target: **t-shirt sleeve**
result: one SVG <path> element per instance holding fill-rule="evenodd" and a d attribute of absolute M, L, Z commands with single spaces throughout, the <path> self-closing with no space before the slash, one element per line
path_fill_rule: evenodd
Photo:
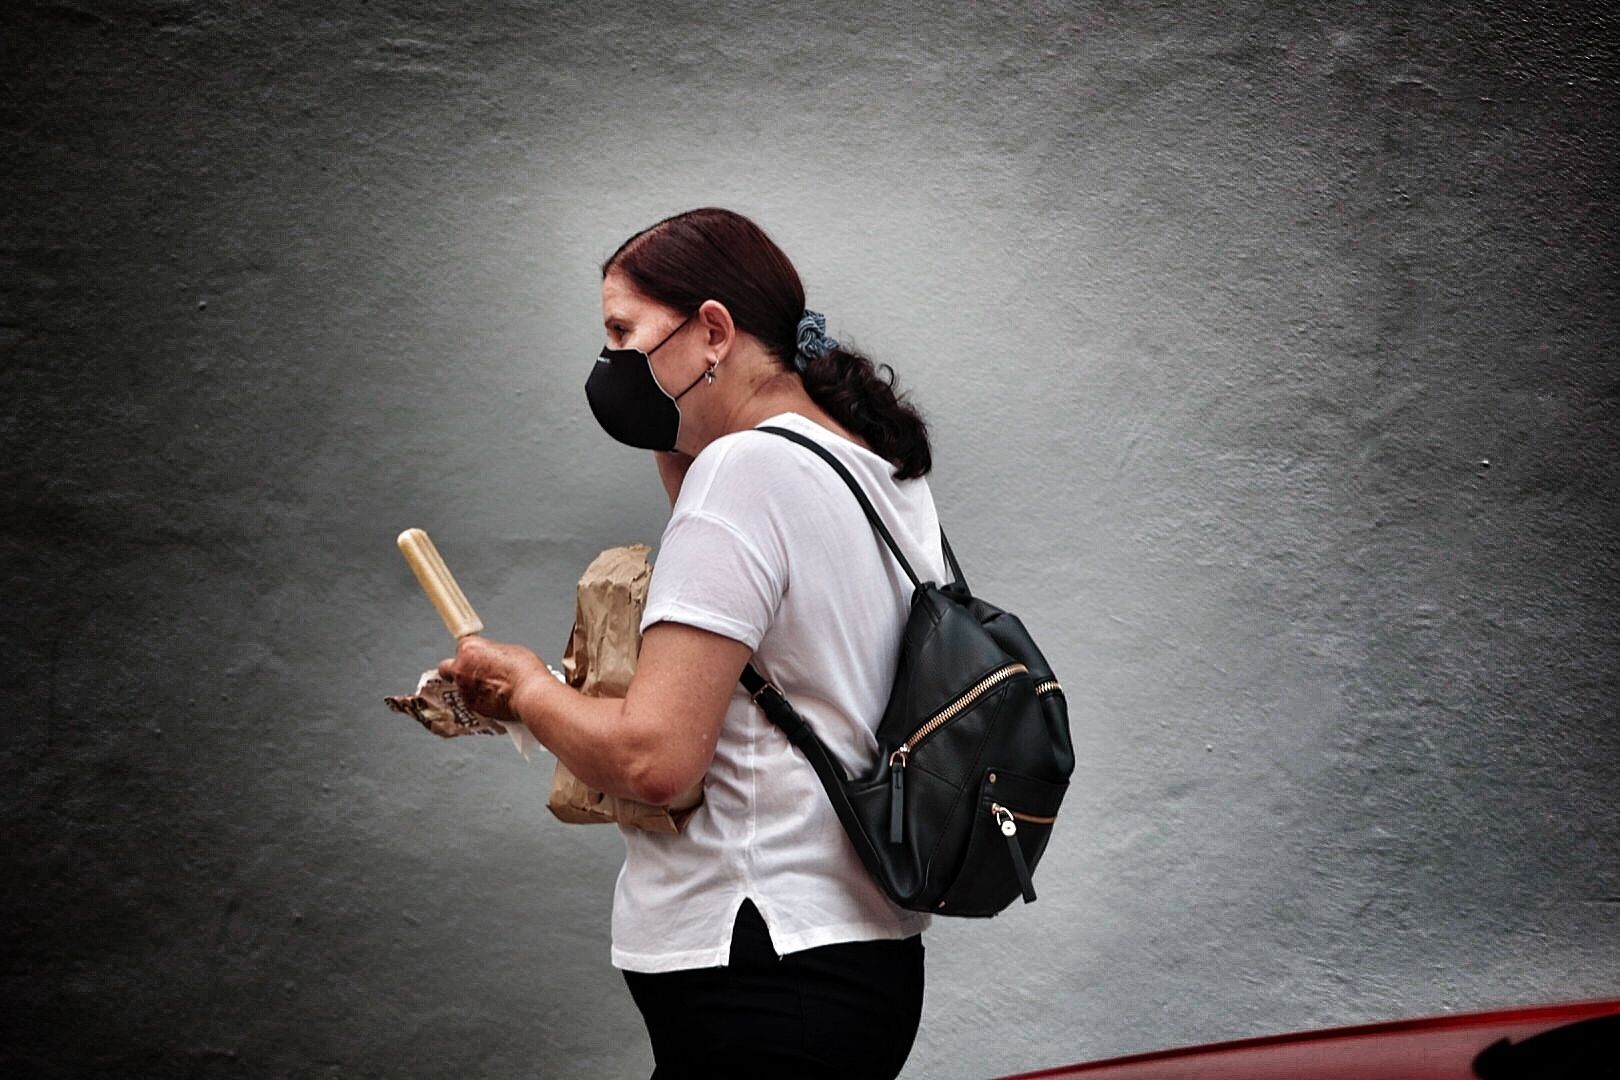
<path fill-rule="evenodd" d="M 760 450 L 734 444 L 704 469 L 689 472 L 673 514 L 661 538 L 640 627 L 642 631 L 661 620 L 679 622 L 715 632 L 757 648 L 773 622 L 788 584 L 786 555 L 777 524 L 784 492 L 769 458 L 761 460 Z"/>

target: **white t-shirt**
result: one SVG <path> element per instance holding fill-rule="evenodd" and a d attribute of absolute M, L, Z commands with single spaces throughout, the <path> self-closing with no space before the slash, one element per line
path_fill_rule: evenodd
<path fill-rule="evenodd" d="M 889 697 L 913 587 L 838 474 L 809 449 L 769 432 L 740 431 L 716 439 L 697 455 L 687 473 L 657 553 L 641 629 L 664 619 L 708 629 L 752 646 L 754 667 L 783 691 L 849 775 L 869 775 L 878 755 L 874 731 Z M 612 963 L 623 970 L 653 972 L 726 965 L 735 913 L 746 897 L 755 901 L 780 955 L 835 942 L 907 937 L 926 928 L 931 917 L 894 906 L 861 863 L 812 767 L 737 684 L 704 783 L 706 798 L 679 835 L 620 828 L 627 848 L 614 897 Z M 943 581 L 944 565 L 937 514 L 926 478 L 896 482 L 889 461 L 798 414 L 783 413 L 760 422 L 811 436 L 850 469 L 921 579 Z"/>

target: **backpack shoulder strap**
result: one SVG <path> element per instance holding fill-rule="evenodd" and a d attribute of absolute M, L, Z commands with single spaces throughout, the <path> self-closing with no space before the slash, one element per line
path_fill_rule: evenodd
<path fill-rule="evenodd" d="M 781 436 L 809 448 L 830 465 L 844 481 L 859 502 L 872 527 L 897 559 L 915 588 L 921 585 L 920 579 L 904 556 L 884 523 L 876 512 L 860 485 L 837 458 L 814 440 L 795 431 L 776 426 L 763 426 L 756 429 Z M 941 542 L 956 583 L 965 589 L 967 585 L 941 526 Z"/>
<path fill-rule="evenodd" d="M 842 825 L 863 863 L 876 874 L 880 863 L 878 855 L 855 812 L 845 788 L 847 778 L 824 744 L 776 687 L 762 677 L 750 661 L 743 670 L 740 680 L 769 720 L 783 731 L 790 743 L 803 753 L 817 775 Z"/>
<path fill-rule="evenodd" d="M 817 775 L 842 825 L 863 863 L 881 880 L 881 859 L 854 810 L 845 787 L 848 779 L 825 745 L 776 686 L 764 678 L 750 661 L 743 670 L 739 679 L 770 722 L 782 730 L 791 744 L 802 752 Z M 815 441 L 797 432 L 774 426 L 757 428 L 782 436 L 809 448 L 835 469 L 855 495 L 873 528 L 897 559 L 915 586 L 921 588 L 921 583 L 858 483 L 843 464 Z M 942 546 L 956 583 L 965 589 L 967 585 L 941 526 Z"/>
<path fill-rule="evenodd" d="M 970 592 L 958 562 L 941 525 L 941 538 L 943 551 L 949 564 L 949 568 L 953 576 L 953 582 L 962 589 Z"/>

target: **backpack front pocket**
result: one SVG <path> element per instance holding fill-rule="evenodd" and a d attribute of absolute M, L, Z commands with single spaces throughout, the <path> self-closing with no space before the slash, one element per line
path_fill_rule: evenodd
<path fill-rule="evenodd" d="M 1021 894 L 1026 904 L 1036 899 L 1032 881 L 1033 870 L 1043 854 L 1068 783 L 1046 781 L 992 767 L 985 772 L 968 846 L 958 873 L 935 909 L 944 914 L 993 916 Z"/>

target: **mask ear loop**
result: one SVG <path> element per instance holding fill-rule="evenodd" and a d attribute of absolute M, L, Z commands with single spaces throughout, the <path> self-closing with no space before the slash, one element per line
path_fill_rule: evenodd
<path fill-rule="evenodd" d="M 712 385 L 716 378 L 716 370 L 720 360 L 713 360 L 704 372 L 679 394 L 675 395 L 673 400 L 678 400 L 702 381 Z M 676 330 L 670 331 L 672 332 L 651 351 L 655 351 L 671 338 L 680 329 L 696 315 L 695 311 L 693 315 L 689 315 Z M 650 351 L 648 354 L 650 366 Z"/>
<path fill-rule="evenodd" d="M 696 315 L 695 311 L 692 315 L 688 315 L 680 324 L 669 332 L 661 341 L 645 354 L 650 358 L 652 354 L 656 352 L 687 324 Z"/>

